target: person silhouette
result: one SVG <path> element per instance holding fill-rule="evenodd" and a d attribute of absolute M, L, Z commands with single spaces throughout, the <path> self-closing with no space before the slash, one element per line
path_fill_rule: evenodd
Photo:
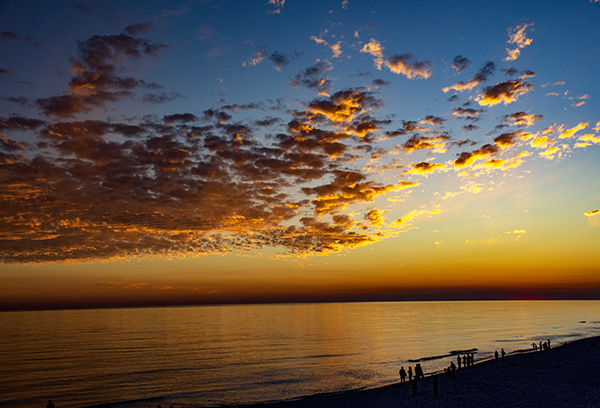
<path fill-rule="evenodd" d="M 467 359 L 466 355 L 463 355 L 462 359 L 463 365 L 466 369 L 468 366 Z"/>
<path fill-rule="evenodd" d="M 413 383 L 412 382 L 413 375 L 412 371 L 412 367 L 409 366 L 408 370 L 409 382 Z"/>
<path fill-rule="evenodd" d="M 46 408 L 55 408 L 55 406 L 50 399 L 49 401 L 48 399 L 48 403 Z"/>
<path fill-rule="evenodd" d="M 417 389 L 418 383 L 416 375 L 415 378 L 411 380 L 412 390 L 412 395 L 415 396 L 417 395 Z"/>
<path fill-rule="evenodd" d="M 495 358 L 496 363 L 497 362 L 499 357 L 498 351 L 496 350 L 494 354 Z"/>
<path fill-rule="evenodd" d="M 407 375 L 405 370 L 404 367 L 401 367 L 400 371 L 399 369 L 399 374 L 401 379 L 401 383 L 404 383 L 405 381 L 406 375 Z"/>
<path fill-rule="evenodd" d="M 505 352 L 503 348 L 501 350 L 502 361 L 504 362 L 505 354 Z"/>
<path fill-rule="evenodd" d="M 542 341 L 540 341 L 539 344 L 539 350 L 542 351 L 543 351 L 542 345 Z"/>
<path fill-rule="evenodd" d="M 415 376 L 417 380 L 420 379 L 424 379 L 424 374 L 421 366 L 420 363 L 417 363 L 415 367 Z"/>
<path fill-rule="evenodd" d="M 549 351 L 551 347 L 550 346 L 550 339 L 548 339 L 547 342 L 547 350 Z"/>
<path fill-rule="evenodd" d="M 461 367 L 461 358 L 459 354 L 457 357 L 458 369 L 462 368 Z"/>
<path fill-rule="evenodd" d="M 451 372 L 451 378 L 456 378 L 455 371 L 456 371 L 456 367 L 454 363 L 455 362 L 451 362 L 450 368 Z"/>

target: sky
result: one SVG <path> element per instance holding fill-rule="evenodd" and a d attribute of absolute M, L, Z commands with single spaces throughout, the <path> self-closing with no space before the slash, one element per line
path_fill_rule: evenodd
<path fill-rule="evenodd" d="M 600 299 L 600 1 L 415 0 L 389 1 L 207 0 L 185 1 L 64 1 L 0 0 L 0 309 L 273 302 L 474 299 Z"/>

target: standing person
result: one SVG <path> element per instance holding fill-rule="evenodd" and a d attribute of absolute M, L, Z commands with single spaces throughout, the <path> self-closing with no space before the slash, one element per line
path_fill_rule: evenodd
<path fill-rule="evenodd" d="M 49 401 L 48 399 L 48 403 L 46 408 L 55 408 L 55 406 L 50 399 Z"/>
<path fill-rule="evenodd" d="M 540 341 L 539 344 L 539 350 L 542 351 L 543 351 L 542 345 L 542 341 Z"/>
<path fill-rule="evenodd" d="M 462 368 L 461 367 L 461 358 L 459 354 L 457 357 L 458 369 Z"/>
<path fill-rule="evenodd" d="M 400 371 L 399 369 L 399 374 L 401 379 L 401 383 L 404 383 L 405 381 L 406 375 L 407 375 L 405 370 L 404 367 L 401 367 Z"/>
<path fill-rule="evenodd" d="M 450 371 L 451 369 L 451 378 L 456 378 L 455 371 L 456 371 L 456 367 L 454 363 L 455 362 L 451 362 Z"/>
<path fill-rule="evenodd" d="M 550 339 L 548 339 L 547 342 L 547 348 L 549 352 L 550 349 Z"/>
<path fill-rule="evenodd" d="M 409 382 L 413 383 L 412 382 L 413 375 L 412 371 L 412 367 L 409 366 L 408 370 Z"/>
<path fill-rule="evenodd" d="M 504 362 L 505 354 L 505 352 L 503 348 L 501 349 L 502 361 L 503 362 Z"/>
<path fill-rule="evenodd" d="M 494 356 L 495 356 L 495 360 L 497 363 L 499 356 L 498 351 L 496 349 Z"/>
<path fill-rule="evenodd" d="M 411 380 L 412 390 L 412 395 L 415 396 L 417 395 L 417 389 L 418 383 L 416 375 L 415 378 Z"/>
<path fill-rule="evenodd" d="M 420 379 L 424 379 L 424 375 L 423 370 L 420 364 L 421 363 L 417 363 L 415 367 L 415 376 L 417 380 Z"/>

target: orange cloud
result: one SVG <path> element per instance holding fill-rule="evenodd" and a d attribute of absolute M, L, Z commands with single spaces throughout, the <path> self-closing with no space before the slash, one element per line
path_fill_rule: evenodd
<path fill-rule="evenodd" d="M 375 57 L 374 62 L 377 69 L 380 70 L 383 64 L 383 49 L 380 44 L 377 40 L 372 38 L 369 43 L 364 44 L 360 51 L 361 53 L 365 53 L 370 54 Z"/>
<path fill-rule="evenodd" d="M 530 114 L 523 112 L 517 112 L 512 114 L 504 116 L 504 121 L 508 124 L 514 126 L 525 126 L 527 127 L 532 126 L 536 123 L 544 119 L 543 115 Z"/>
<path fill-rule="evenodd" d="M 404 172 L 406 174 L 417 174 L 421 175 L 422 174 L 426 175 L 434 172 L 441 171 L 446 168 L 446 164 L 424 162 L 420 162 L 413 165 L 411 169 Z"/>
<path fill-rule="evenodd" d="M 559 138 L 561 139 L 570 138 L 574 137 L 576 132 L 580 130 L 584 129 L 590 124 L 587 122 L 583 123 L 580 123 L 574 127 L 566 130 L 560 133 Z"/>
<path fill-rule="evenodd" d="M 600 214 L 600 210 L 596 209 L 598 210 L 594 210 L 589 212 L 584 213 L 585 216 L 590 217 L 595 216 Z"/>
<path fill-rule="evenodd" d="M 461 81 L 449 87 L 443 88 L 443 92 L 446 93 L 451 90 L 454 90 L 460 92 L 471 90 L 477 86 L 481 83 L 487 80 L 493 73 L 495 69 L 495 64 L 492 62 L 487 62 L 480 70 L 477 74 L 468 81 L 467 82 Z"/>
<path fill-rule="evenodd" d="M 494 106 L 503 102 L 506 105 L 517 100 L 519 96 L 526 94 L 533 89 L 533 84 L 519 80 L 510 80 L 508 81 L 499 83 L 494 86 L 484 88 L 483 93 L 476 98 L 476 101 L 482 106 Z"/>
<path fill-rule="evenodd" d="M 476 160 L 487 157 L 487 156 L 496 155 L 500 150 L 497 145 L 486 144 L 479 149 L 471 152 L 464 152 L 460 153 L 458 158 L 454 162 L 455 168 L 459 169 L 465 167 L 471 166 Z"/>
<path fill-rule="evenodd" d="M 517 59 L 521 52 L 521 50 L 532 43 L 532 39 L 528 39 L 526 36 L 525 31 L 528 27 L 532 26 L 534 24 L 522 24 L 514 27 L 508 28 L 509 38 L 508 44 L 516 44 L 517 48 L 511 50 L 507 48 L 508 56 L 503 60 L 508 61 L 512 61 Z"/>
<path fill-rule="evenodd" d="M 388 211 L 386 210 L 372 209 L 367 214 L 366 213 L 364 218 L 370 222 L 370 223 L 378 228 L 382 226 L 385 220 L 383 216 L 383 214 Z"/>
<path fill-rule="evenodd" d="M 433 67 L 430 62 L 424 61 L 411 63 L 412 54 L 405 54 L 401 55 L 396 55 L 389 58 L 385 61 L 385 64 L 393 73 L 405 75 L 408 79 L 425 79 L 430 77 L 432 73 Z"/>

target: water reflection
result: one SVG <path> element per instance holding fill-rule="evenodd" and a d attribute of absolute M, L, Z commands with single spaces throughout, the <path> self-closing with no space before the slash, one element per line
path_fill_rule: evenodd
<path fill-rule="evenodd" d="M 398 369 L 420 360 L 426 372 L 441 370 L 457 357 L 451 351 L 477 350 L 476 360 L 492 357 L 494 351 L 503 348 L 508 352 L 530 348 L 532 342 L 549 339 L 555 344 L 592 334 L 600 325 L 600 302 L 588 301 L 562 302 L 430 302 L 264 305 L 18 312 L 0 313 L 0 323 L 8 334 L 0 346 L 0 389 L 6 390 L 0 402 L 12 401 L 14 407 L 39 405 L 51 398 L 65 408 L 113 402 L 139 400 L 126 406 L 148 406 L 147 399 L 211 405 L 284 399 L 304 395 L 373 386 L 398 381 Z"/>

